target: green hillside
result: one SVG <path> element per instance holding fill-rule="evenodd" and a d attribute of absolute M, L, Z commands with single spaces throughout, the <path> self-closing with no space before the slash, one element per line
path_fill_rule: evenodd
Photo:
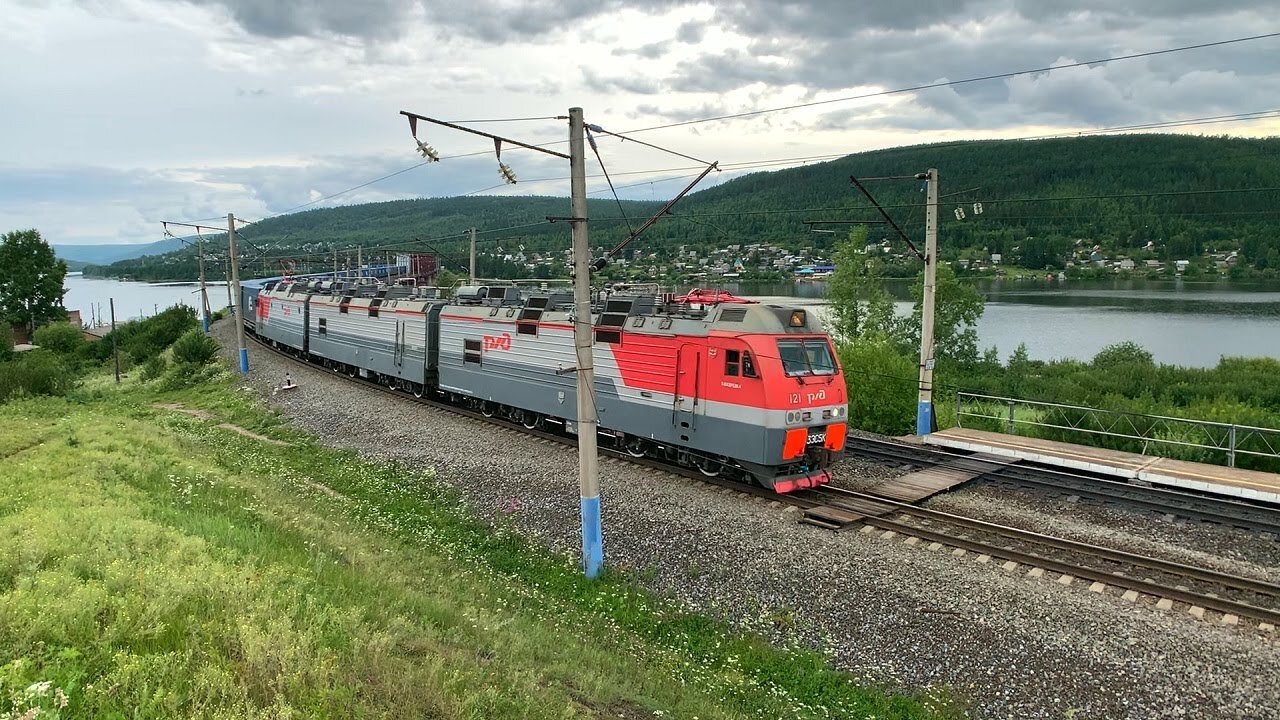
<path fill-rule="evenodd" d="M 1120 256 L 1166 263 L 1185 258 L 1206 269 L 1233 250 L 1239 253 L 1230 270 L 1237 275 L 1274 275 L 1280 267 L 1280 140 L 1172 135 L 1133 135 L 1021 141 L 974 141 L 904 147 L 855 154 L 832 162 L 747 175 L 691 195 L 635 247 L 664 261 L 680 246 L 703 251 L 735 244 L 768 243 L 823 259 L 835 235 L 811 233 L 803 221 L 879 219 L 849 181 L 851 173 L 862 178 L 911 175 L 931 167 L 939 168 L 943 202 L 940 241 L 945 259 L 978 262 L 1000 253 L 1005 264 L 1040 270 L 1086 265 L 1094 244 L 1109 258 Z M 510 255 L 522 244 L 530 255 L 568 247 L 568 225 L 545 223 L 545 216 L 568 214 L 564 197 L 462 197 L 400 201 L 315 210 L 270 219 L 246 230 L 246 258 L 267 257 L 247 264 L 249 274 L 278 273 L 280 256 L 300 257 L 358 246 L 432 249 L 413 240 L 453 235 L 429 244 L 455 266 L 467 256 L 461 233 L 473 225 L 481 229 L 481 274 L 504 275 L 527 271 L 497 260 L 496 249 Z M 867 181 L 868 187 L 909 235 L 918 240 L 924 235 L 924 195 L 917 180 Z M 195 262 L 189 251 L 117 263 L 92 272 L 148 279 L 192 277 Z M 609 246 L 627 233 L 613 200 L 591 201 L 592 245 Z M 634 220 L 657 208 L 657 202 L 627 202 L 624 210 Z M 895 253 L 904 249 L 887 226 L 874 225 L 870 238 L 889 240 Z M 315 257 L 314 269 L 331 267 L 332 260 Z M 542 222 L 534 227 L 500 229 Z"/>

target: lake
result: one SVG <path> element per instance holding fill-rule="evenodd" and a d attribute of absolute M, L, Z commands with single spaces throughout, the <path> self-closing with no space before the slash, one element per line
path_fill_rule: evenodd
<path fill-rule="evenodd" d="M 1253 285 L 1237 283 L 1136 280 L 1054 282 L 983 280 L 978 283 L 988 302 L 978 330 L 980 348 L 995 346 L 1003 360 L 1022 342 L 1033 359 L 1075 358 L 1088 359 L 1104 346 L 1131 339 L 1151 351 L 1158 362 L 1211 368 L 1222 355 L 1280 357 L 1280 283 Z M 196 285 L 156 285 L 72 276 L 67 276 L 65 304 L 70 309 L 79 309 L 86 324 L 91 320 L 91 306 L 99 303 L 105 316 L 109 297 L 116 298 L 117 320 L 148 316 L 178 302 L 196 306 Z M 819 308 L 826 303 L 824 282 L 759 285 L 723 285 L 732 292 L 768 300 L 794 302 Z M 912 311 L 909 282 L 890 282 L 887 287 L 897 300 L 896 310 L 904 315 Z M 228 305 L 225 285 L 210 284 L 209 296 L 215 311 Z"/>
<path fill-rule="evenodd" d="M 1197 367 L 1214 367 L 1221 356 L 1280 356 L 1280 283 L 1250 285 L 1246 283 L 1127 280 L 1069 282 L 981 280 L 977 284 L 988 302 L 977 329 L 980 349 L 995 345 L 1003 361 L 1023 342 L 1032 359 L 1088 359 L 1107 345 L 1130 339 L 1152 352 L 1158 362 Z M 758 298 L 786 298 L 817 306 L 825 304 L 826 284 L 817 282 L 797 284 L 725 286 L 731 291 Z M 908 281 L 887 283 L 899 314 L 913 313 Z"/>
<path fill-rule="evenodd" d="M 173 305 L 184 304 L 194 308 L 198 307 L 198 284 L 153 284 L 92 278 L 68 274 L 64 283 L 65 290 L 64 305 L 68 310 L 79 310 L 84 324 L 90 324 L 97 317 L 101 317 L 101 324 L 109 324 L 110 318 L 109 300 L 114 298 L 117 322 L 151 316 Z M 215 311 L 228 306 L 226 287 L 224 283 L 208 283 L 208 293 L 211 306 Z"/>

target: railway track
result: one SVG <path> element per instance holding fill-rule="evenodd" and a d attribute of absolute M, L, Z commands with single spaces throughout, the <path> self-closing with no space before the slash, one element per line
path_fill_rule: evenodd
<path fill-rule="evenodd" d="M 982 479 L 1006 485 L 1079 498 L 1102 504 L 1121 505 L 1173 517 L 1178 517 L 1280 537 L 1280 508 L 1266 503 L 1251 503 L 1164 488 L 1130 484 L 1122 480 L 1031 465 L 1012 464 L 982 475 Z M 965 455 L 938 449 L 911 446 L 896 442 L 850 435 L 846 443 L 846 452 L 876 460 L 922 467 L 931 467 Z"/>
<path fill-rule="evenodd" d="M 708 477 L 695 470 L 601 446 L 600 455 L 732 490 L 739 494 L 808 509 L 824 505 L 846 508 L 855 502 L 876 502 L 903 519 L 874 516 L 861 517 L 862 526 L 926 540 L 934 545 L 996 558 L 1031 568 L 1030 573 L 1049 571 L 1060 573 L 1062 578 L 1094 580 L 1093 590 L 1100 585 L 1112 585 L 1160 599 L 1158 603 L 1184 602 L 1193 610 L 1215 610 L 1227 618 L 1251 617 L 1270 629 L 1280 622 L 1280 586 L 1253 579 L 1165 561 L 932 510 L 831 486 L 781 496 L 770 490 L 722 478 Z M 353 382 L 400 399 L 421 404 L 569 447 L 576 445 L 574 437 L 525 427 L 520 423 L 466 409 L 426 397 L 420 398 L 367 379 L 347 376 Z M 254 339 L 258 345 L 289 361 L 318 370 L 324 369 Z M 1137 577 L 1132 568 L 1166 578 Z M 972 536 L 984 534 L 1000 540 L 986 540 Z"/>
<path fill-rule="evenodd" d="M 1085 580 L 1160 599 L 1185 603 L 1191 608 L 1213 610 L 1237 618 L 1248 617 L 1273 626 L 1280 622 L 1280 585 L 1256 579 L 1142 555 L 888 500 L 878 496 L 839 488 L 823 487 L 804 492 L 806 501 L 863 512 L 870 505 L 885 505 L 886 515 L 860 517 L 860 524 L 991 558 L 1003 559 L 1009 571 L 1023 565 L 1030 572 L 1037 569 L 1059 573 L 1061 577 Z"/>

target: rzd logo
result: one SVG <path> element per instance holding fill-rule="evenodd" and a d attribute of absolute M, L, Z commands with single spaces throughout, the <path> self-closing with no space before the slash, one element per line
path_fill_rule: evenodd
<path fill-rule="evenodd" d="M 483 348 L 485 351 L 496 350 L 509 351 L 511 348 L 511 337 L 509 333 L 504 333 L 499 336 L 493 336 L 487 335 L 483 336 Z"/>

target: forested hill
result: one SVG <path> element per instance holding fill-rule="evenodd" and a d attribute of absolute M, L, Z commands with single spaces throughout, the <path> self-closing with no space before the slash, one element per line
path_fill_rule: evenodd
<path fill-rule="evenodd" d="M 1062 267 L 1077 248 L 1101 245 L 1105 254 L 1172 261 L 1238 249 L 1242 266 L 1274 273 L 1280 262 L 1280 140 L 1172 135 L 1130 135 L 1037 140 L 973 141 L 904 147 L 854 154 L 838 160 L 791 169 L 750 174 L 691 195 L 636 245 L 661 256 L 684 245 L 691 250 L 760 242 L 825 252 L 835 235 L 811 233 L 804 221 L 879 219 L 848 179 L 856 174 L 911 237 L 923 237 L 924 195 L 919 181 L 868 179 L 913 174 L 938 167 L 943 204 L 940 238 L 944 256 L 979 258 L 1000 252 L 1008 263 L 1037 269 Z M 502 247 L 507 254 L 522 244 L 530 251 L 567 248 L 568 225 L 544 223 L 545 216 L 568 214 L 564 197 L 462 197 L 400 201 L 316 210 L 269 219 L 245 231 L 249 241 L 268 256 L 330 251 L 331 247 L 378 246 L 456 234 L 473 225 L 484 231 L 535 223 L 543 224 L 481 235 L 483 252 Z M 151 279 L 188 276 L 193 264 L 179 254 L 118 263 L 97 272 Z M 592 246 L 608 246 L 627 232 L 611 199 L 591 201 Z M 465 259 L 465 242 L 451 241 L 431 243 L 445 255 Z M 625 202 L 629 217 L 646 216 L 658 203 Z M 885 225 L 871 225 L 871 239 L 895 238 Z"/>

